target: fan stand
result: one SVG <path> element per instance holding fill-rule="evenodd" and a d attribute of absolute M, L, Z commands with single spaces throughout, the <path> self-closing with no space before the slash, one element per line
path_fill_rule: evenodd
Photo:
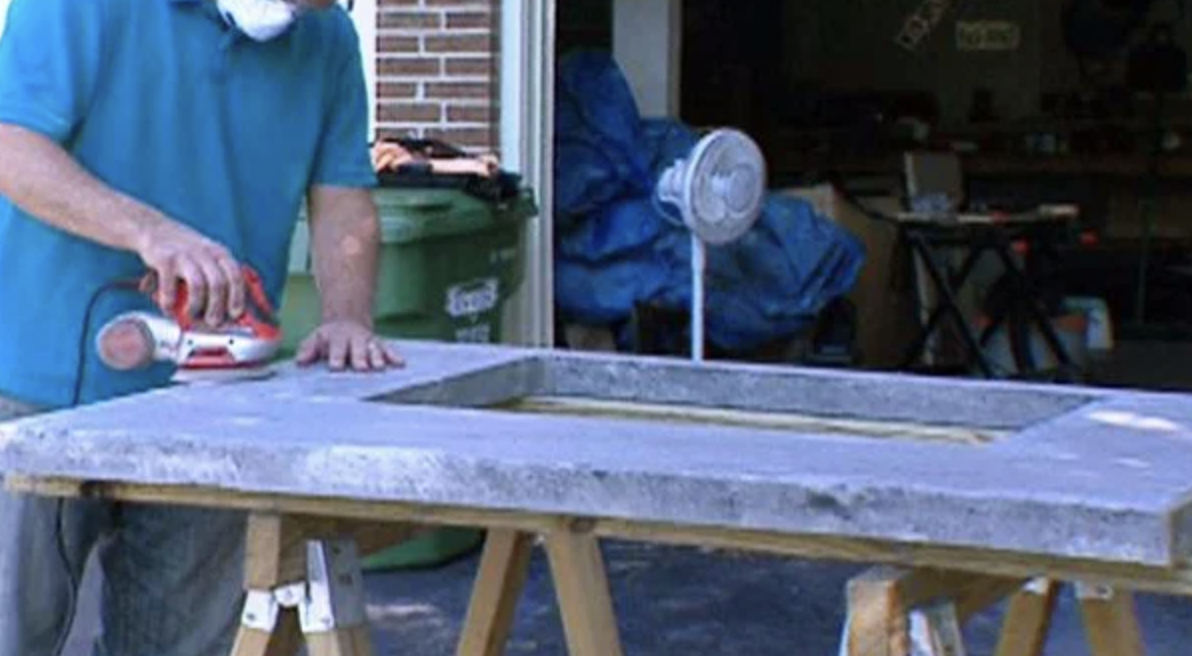
<path fill-rule="evenodd" d="M 705 360 L 707 243 L 721 245 L 734 242 L 748 232 L 760 217 L 765 191 L 766 168 L 761 149 L 743 132 L 720 128 L 700 141 L 688 157 L 678 161 L 662 175 L 655 199 L 677 207 L 680 217 L 675 220 L 689 230 L 691 241 L 692 300 L 690 316 L 691 359 L 699 364 Z M 720 205 L 711 211 L 704 205 L 710 197 Z"/>
<path fill-rule="evenodd" d="M 693 292 L 691 315 L 691 357 L 694 362 L 701 363 L 705 361 L 705 283 L 706 261 L 706 245 L 693 231 L 691 235 L 692 251 L 691 265 Z"/>

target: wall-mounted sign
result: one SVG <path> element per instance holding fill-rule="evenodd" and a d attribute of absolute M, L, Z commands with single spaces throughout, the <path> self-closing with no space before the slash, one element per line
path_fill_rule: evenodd
<path fill-rule="evenodd" d="M 1019 24 L 1008 21 L 986 20 L 988 21 L 957 21 L 956 26 L 956 39 L 957 49 L 961 51 L 1014 51 L 1020 48 L 1022 39 L 1021 28 Z"/>
<path fill-rule="evenodd" d="M 925 0 L 905 19 L 902 27 L 895 39 L 896 43 L 905 49 L 913 51 L 932 33 L 942 20 L 946 12 L 955 4 L 957 0 Z"/>

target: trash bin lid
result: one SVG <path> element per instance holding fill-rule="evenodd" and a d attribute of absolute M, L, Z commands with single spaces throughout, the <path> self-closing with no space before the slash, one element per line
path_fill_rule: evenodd
<path fill-rule="evenodd" d="M 374 192 L 381 218 L 383 241 L 389 244 L 465 235 L 491 229 L 510 221 L 523 220 L 533 215 L 532 205 L 523 198 L 512 204 L 489 203 L 457 190 L 441 189 L 379 189 Z"/>

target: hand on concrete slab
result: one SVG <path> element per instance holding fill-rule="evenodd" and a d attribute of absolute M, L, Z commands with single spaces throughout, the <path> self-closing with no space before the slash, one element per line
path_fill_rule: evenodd
<path fill-rule="evenodd" d="M 301 344 L 296 357 L 299 366 L 309 366 L 325 360 L 332 371 L 340 371 L 350 369 L 359 372 L 383 371 L 391 367 L 401 368 L 406 364 L 400 354 L 383 340 L 379 339 L 369 328 L 355 321 L 332 321 L 324 324 Z"/>

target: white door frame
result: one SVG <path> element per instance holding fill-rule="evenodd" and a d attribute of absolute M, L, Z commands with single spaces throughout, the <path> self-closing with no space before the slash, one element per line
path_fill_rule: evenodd
<path fill-rule="evenodd" d="M 538 347 L 555 346 L 554 323 L 553 223 L 554 95 L 556 24 L 556 0 L 501 0 L 501 86 L 500 93 L 501 137 L 503 166 L 522 175 L 526 184 L 535 191 L 539 215 L 528 227 L 525 243 L 525 277 L 522 290 L 512 305 L 516 316 L 510 341 Z"/>
<path fill-rule="evenodd" d="M 377 73 L 377 41 L 378 17 L 377 0 L 339 0 L 339 4 L 349 9 L 350 15 L 357 31 L 359 41 L 368 97 L 369 129 L 369 141 L 374 141 L 376 137 Z M 8 0 L 0 0 L 1 4 Z"/>

